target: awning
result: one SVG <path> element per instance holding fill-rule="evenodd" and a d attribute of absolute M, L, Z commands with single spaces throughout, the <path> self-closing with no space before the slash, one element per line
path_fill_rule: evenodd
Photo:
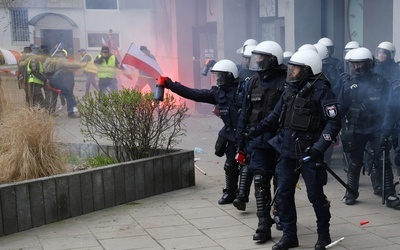
<path fill-rule="evenodd" d="M 31 19 L 28 23 L 30 25 L 34 26 L 43 18 L 47 16 L 52 15 L 58 16 L 66 20 L 67 21 L 73 26 L 77 27 L 78 25 L 70 18 L 69 17 L 62 14 L 55 13 L 51 13 L 47 12 L 48 13 L 44 13 L 37 15 Z"/>

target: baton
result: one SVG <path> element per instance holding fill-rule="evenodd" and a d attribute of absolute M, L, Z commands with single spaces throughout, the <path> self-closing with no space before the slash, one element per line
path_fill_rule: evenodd
<path fill-rule="evenodd" d="M 347 191 L 354 195 L 356 197 L 360 196 L 359 195 L 358 192 L 355 191 L 342 180 L 330 167 L 328 167 L 326 163 L 320 160 L 317 160 L 317 163 L 321 165 L 344 187 L 345 187 Z M 312 158 L 309 156 L 305 156 L 301 161 L 301 163 L 309 161 Z"/>
<path fill-rule="evenodd" d="M 270 206 L 272 207 L 276 201 L 279 191 L 279 188 L 277 188 L 274 193 L 274 197 L 273 198 L 271 201 Z"/>
<path fill-rule="evenodd" d="M 344 238 L 344 237 L 341 238 L 331 243 L 324 247 L 327 249 L 332 247 L 336 245 L 345 239 Z"/>

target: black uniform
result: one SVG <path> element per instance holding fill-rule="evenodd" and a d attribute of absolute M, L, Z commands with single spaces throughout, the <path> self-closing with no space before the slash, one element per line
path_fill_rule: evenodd
<path fill-rule="evenodd" d="M 382 137 L 381 141 L 386 140 L 387 143 L 389 136 L 398 135 L 393 137 L 394 138 L 393 143 L 393 147 L 395 150 L 395 155 L 394 159 L 397 166 L 400 166 L 400 151 L 398 145 L 399 145 L 400 123 L 400 112 L 399 114 L 400 106 L 400 79 L 393 81 L 391 87 L 392 87 L 389 96 L 386 108 L 385 113 L 384 119 L 382 127 Z M 398 175 L 400 175 L 400 172 L 398 168 Z"/>
<path fill-rule="evenodd" d="M 373 159 L 374 163 L 371 172 L 371 180 L 374 191 L 374 193 L 378 195 L 382 194 L 382 186 L 384 184 L 386 203 L 388 207 L 395 207 L 400 205 L 398 199 L 394 201 L 394 196 L 393 175 L 389 158 L 385 157 L 385 172 L 382 173 L 383 161 L 382 156 L 382 151 L 380 143 L 380 137 L 382 124 L 385 112 L 381 111 L 385 109 L 390 89 L 389 83 L 381 76 L 375 73 L 370 72 L 365 74 L 367 75 L 352 78 L 344 84 L 339 95 L 339 108 L 341 113 L 345 115 L 347 126 L 343 128 L 344 142 L 344 146 L 350 154 L 350 164 L 347 176 L 347 180 L 348 184 L 354 191 L 358 190 L 359 184 L 360 172 L 363 165 L 363 160 L 364 150 L 368 141 L 374 153 Z M 346 193 L 346 205 L 354 205 L 357 197 L 350 193 Z M 382 175 L 385 174 L 385 181 L 382 185 Z"/>
<path fill-rule="evenodd" d="M 254 176 L 255 195 L 257 207 L 257 216 L 259 219 L 258 227 L 253 238 L 255 240 L 264 241 L 271 238 L 271 231 L 272 221 L 270 215 L 271 205 L 271 180 L 274 175 L 277 158 L 277 151 L 267 142 L 275 135 L 274 131 L 269 131 L 251 140 L 247 144 L 247 151 L 250 155 L 250 161 L 249 166 L 242 167 L 241 177 L 238 195 L 233 204 L 239 209 L 239 205 L 245 204 L 248 200 L 248 194 L 252 176 Z M 247 83 L 245 95 L 245 100 L 240 115 L 238 126 L 238 133 L 248 128 L 257 126 L 263 118 L 269 115 L 282 94 L 286 78 L 286 67 L 279 69 L 274 69 L 253 76 Z M 241 187 L 247 184 L 247 187 Z"/>
<path fill-rule="evenodd" d="M 219 204 L 225 204 L 232 203 L 236 195 L 239 172 L 239 166 L 235 159 L 237 144 L 236 130 L 237 126 L 240 108 L 242 107 L 243 97 L 243 89 L 244 81 L 239 78 L 230 83 L 225 84 L 220 87 L 214 86 L 210 89 L 195 89 L 184 86 L 177 82 L 172 82 L 169 78 L 166 82 L 166 88 L 183 97 L 198 102 L 202 102 L 216 105 L 224 125 L 218 134 L 218 138 L 216 144 L 216 150 L 215 154 L 220 157 L 226 154 L 226 161 L 224 166 L 226 181 L 226 189 L 224 189 L 224 194 L 219 201 Z"/>
<path fill-rule="evenodd" d="M 306 184 L 308 200 L 312 203 L 317 219 L 317 231 L 320 239 L 330 243 L 329 226 L 330 219 L 329 202 L 322 189 L 327 182 L 327 173 L 324 167 L 317 163 L 323 160 L 323 154 L 336 137 L 341 128 L 340 117 L 338 113 L 336 96 L 330 89 L 328 82 L 316 79 L 309 79 L 299 84 L 289 83 L 272 113 L 260 123 L 254 131 L 254 136 L 266 131 L 278 129 L 278 134 L 268 142 L 281 154 L 276 169 L 279 199 L 278 208 L 278 213 L 283 229 L 283 236 L 280 242 L 274 245 L 273 249 L 280 249 L 289 242 L 290 246 L 298 246 L 296 222 L 297 218 L 294 195 L 297 182 L 301 173 Z M 312 159 L 300 164 L 300 160 L 308 154 Z"/>

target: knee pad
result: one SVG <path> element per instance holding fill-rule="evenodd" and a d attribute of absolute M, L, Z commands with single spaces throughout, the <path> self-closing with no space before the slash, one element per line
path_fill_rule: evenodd
<path fill-rule="evenodd" d="M 239 166 L 237 162 L 236 161 L 232 162 L 228 160 L 226 160 L 225 163 L 224 167 L 225 173 L 229 175 L 230 174 L 239 174 Z"/>

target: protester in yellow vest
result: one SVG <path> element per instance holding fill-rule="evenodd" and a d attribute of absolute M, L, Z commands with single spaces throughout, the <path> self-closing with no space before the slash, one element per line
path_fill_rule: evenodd
<path fill-rule="evenodd" d="M 44 98 L 42 90 L 43 88 L 50 89 L 50 81 L 44 75 L 42 64 L 37 55 L 33 55 L 28 59 L 27 68 L 27 88 L 25 89 L 26 97 L 27 102 L 28 106 L 32 106 L 39 105 L 46 108 L 46 106 L 44 102 Z"/>
<path fill-rule="evenodd" d="M 86 77 L 86 87 L 84 97 L 86 97 L 89 93 L 91 85 L 92 86 L 97 90 L 99 90 L 98 86 L 96 82 L 96 75 L 98 72 L 97 67 L 94 65 L 93 60 L 91 55 L 87 54 L 86 50 L 82 48 L 78 52 L 80 53 L 81 57 L 81 65 L 83 72 Z"/>
<path fill-rule="evenodd" d="M 120 68 L 120 63 L 114 55 L 110 53 L 110 50 L 108 46 L 102 46 L 101 50 L 101 54 L 98 55 L 94 62 L 98 67 L 99 89 L 101 93 L 106 93 L 109 91 L 118 91 L 118 85 L 116 77 L 117 68 Z"/>

